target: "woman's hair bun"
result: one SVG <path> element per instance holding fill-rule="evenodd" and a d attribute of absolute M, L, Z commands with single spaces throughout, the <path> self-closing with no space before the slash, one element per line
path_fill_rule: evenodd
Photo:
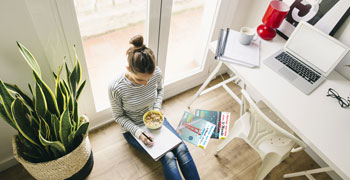
<path fill-rule="evenodd" d="M 136 48 L 144 46 L 143 45 L 143 36 L 141 35 L 137 35 L 133 37 L 132 37 L 129 42 L 131 44 L 135 46 Z"/>

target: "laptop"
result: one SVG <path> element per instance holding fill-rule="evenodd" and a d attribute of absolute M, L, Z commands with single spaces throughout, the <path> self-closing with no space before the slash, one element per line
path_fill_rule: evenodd
<path fill-rule="evenodd" d="M 349 48 L 334 38 L 324 33 L 306 22 L 301 21 L 290 36 L 283 48 L 264 60 L 264 64 L 287 80 L 300 90 L 306 94 L 309 94 L 320 85 L 349 51 Z"/>

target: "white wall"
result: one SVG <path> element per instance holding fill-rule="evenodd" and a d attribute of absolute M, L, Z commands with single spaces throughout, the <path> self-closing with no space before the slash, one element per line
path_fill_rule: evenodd
<path fill-rule="evenodd" d="M 50 82 L 49 85 L 52 86 L 53 84 L 51 71 L 47 63 L 45 55 L 37 34 L 34 27 L 24 0 L 2 0 L 0 3 L 0 21 L 1 25 L 0 32 L 0 79 L 8 83 L 16 84 L 27 93 L 29 93 L 27 86 L 28 83 L 33 84 L 32 72 L 30 68 L 26 63 L 17 48 L 16 41 L 18 41 L 25 45 L 35 56 L 41 68 L 43 77 L 46 82 Z M 2 120 L 0 120 L 0 171 L 1 171 L 17 162 L 12 158 L 12 150 L 11 139 L 13 135 L 17 133 L 16 131 L 12 129 L 9 125 Z"/>
<path fill-rule="evenodd" d="M 239 7 L 231 24 L 230 28 L 234 29 L 238 31 L 242 26 L 247 26 L 255 28 L 262 23 L 262 18 L 267 8 L 270 1 L 266 0 L 239 0 Z M 343 24 L 338 30 L 334 36 L 336 38 L 342 42 L 346 45 L 350 47 L 350 17 L 348 17 Z M 338 65 L 335 70 L 340 73 L 350 81 L 350 68 L 344 67 L 345 63 L 350 65 L 350 52 Z"/>

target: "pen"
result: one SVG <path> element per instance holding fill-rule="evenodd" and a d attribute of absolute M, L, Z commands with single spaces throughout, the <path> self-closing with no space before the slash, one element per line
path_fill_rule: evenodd
<path fill-rule="evenodd" d="M 153 142 L 152 139 L 143 132 L 141 133 L 151 142 Z"/>

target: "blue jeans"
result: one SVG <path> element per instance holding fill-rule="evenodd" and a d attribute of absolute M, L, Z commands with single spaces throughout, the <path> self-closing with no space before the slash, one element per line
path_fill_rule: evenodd
<path fill-rule="evenodd" d="M 181 144 L 172 150 L 166 153 L 160 160 L 161 163 L 163 168 L 163 173 L 165 177 L 166 180 L 180 180 L 182 179 L 178 169 L 177 162 L 177 160 L 182 174 L 186 180 L 200 180 L 199 175 L 195 164 L 184 142 L 181 143 Z M 147 154 L 147 153 L 142 147 L 129 132 L 127 132 L 123 134 L 123 135 L 127 142 L 135 148 Z M 176 132 L 174 128 L 168 122 L 165 117 L 163 125 L 165 126 L 171 131 L 175 134 L 181 139 L 181 138 Z"/>

